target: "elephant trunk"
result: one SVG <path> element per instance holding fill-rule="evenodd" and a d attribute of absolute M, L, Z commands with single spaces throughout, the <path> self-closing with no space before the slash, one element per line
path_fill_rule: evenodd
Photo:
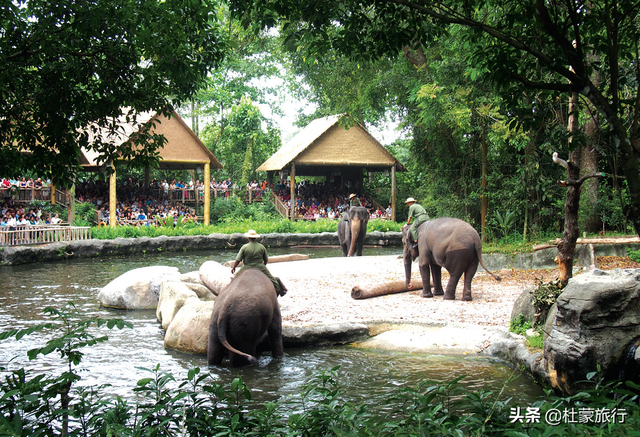
<path fill-rule="evenodd" d="M 347 257 L 351 257 L 354 252 L 356 248 L 357 240 L 360 232 L 361 224 L 361 220 L 355 216 L 351 218 L 351 241 L 349 251 Z"/>
<path fill-rule="evenodd" d="M 408 284 L 407 285 L 411 283 L 411 279 L 412 257 L 410 251 L 408 254 L 404 256 L 405 279 L 405 284 Z"/>
<path fill-rule="evenodd" d="M 413 261 L 416 259 L 417 252 L 411 248 L 412 244 L 409 227 L 405 226 L 402 230 L 403 252 L 403 257 L 405 272 L 405 282 L 407 286 L 411 283 L 411 269 Z"/>

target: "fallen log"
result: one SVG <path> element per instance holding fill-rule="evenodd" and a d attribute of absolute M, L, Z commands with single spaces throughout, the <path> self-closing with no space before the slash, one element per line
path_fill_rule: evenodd
<path fill-rule="evenodd" d="M 288 254 L 286 255 L 278 255 L 269 257 L 268 264 L 271 264 L 280 262 L 284 262 L 304 260 L 308 260 L 310 256 L 303 254 Z M 224 262 L 224 266 L 230 268 L 233 266 L 234 260 Z M 237 266 L 239 267 L 243 265 L 242 262 Z"/>
<path fill-rule="evenodd" d="M 575 244 L 619 244 L 640 243 L 640 237 L 636 236 L 632 237 L 606 237 L 584 238 L 578 238 Z M 549 242 L 558 245 L 562 239 L 558 238 Z"/>
<path fill-rule="evenodd" d="M 535 251 L 541 250 L 549 248 L 553 248 L 557 247 L 557 244 L 537 244 L 539 245 L 534 245 L 532 249 Z"/>
<path fill-rule="evenodd" d="M 423 285 L 421 279 L 412 279 L 411 284 L 412 282 L 413 288 L 409 291 L 404 281 L 392 281 L 379 284 L 364 288 L 357 286 L 353 287 L 351 294 L 352 299 L 364 299 L 386 295 L 422 289 Z"/>

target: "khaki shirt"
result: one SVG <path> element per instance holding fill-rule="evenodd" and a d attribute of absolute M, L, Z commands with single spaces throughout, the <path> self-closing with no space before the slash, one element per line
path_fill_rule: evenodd
<path fill-rule="evenodd" d="M 422 222 L 427 221 L 429 217 L 425 209 L 421 205 L 417 203 L 413 203 L 409 208 L 408 217 L 408 219 L 414 217 L 416 222 Z"/>
<path fill-rule="evenodd" d="M 250 242 L 242 246 L 236 257 L 236 261 L 242 261 L 245 267 L 259 265 L 265 265 L 268 261 L 268 257 L 266 249 L 263 245 L 255 241 L 250 241 Z"/>

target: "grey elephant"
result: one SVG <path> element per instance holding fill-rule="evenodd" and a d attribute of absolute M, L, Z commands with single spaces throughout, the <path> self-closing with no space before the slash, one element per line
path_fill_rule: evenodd
<path fill-rule="evenodd" d="M 479 264 L 497 280 L 502 280 L 487 269 L 483 263 L 481 253 L 482 246 L 478 232 L 469 224 L 459 219 L 444 217 L 424 222 L 418 229 L 418 248 L 412 248 L 409 226 L 402 229 L 402 239 L 404 248 L 403 255 L 405 271 L 405 281 L 407 288 L 411 289 L 411 264 L 418 257 L 419 267 L 423 285 L 422 297 L 430 298 L 434 296 L 444 295 L 444 299 L 455 300 L 455 291 L 460 278 L 464 272 L 464 281 L 463 300 L 472 301 L 471 288 L 471 283 Z M 442 290 L 441 273 L 442 266 L 446 268 L 450 275 L 446 290 Z M 433 277 L 434 293 L 431 292 L 430 273 Z"/>
<path fill-rule="evenodd" d="M 256 269 L 246 269 L 238 274 L 220 293 L 215 302 L 210 321 L 207 356 L 209 365 L 220 365 L 223 359 L 224 353 L 228 350 L 231 367 L 235 367 L 257 363 L 256 348 L 266 332 L 268 335 L 272 357 L 283 357 L 282 322 L 275 288 L 271 280 L 263 273 Z M 282 291 L 279 295 L 283 296 L 287 291 Z"/>
<path fill-rule="evenodd" d="M 362 252 L 369 218 L 369 212 L 365 207 L 359 206 L 352 206 L 349 211 L 344 214 L 338 225 L 338 235 L 339 243 L 342 249 L 344 256 L 349 257 L 356 253 L 356 256 L 362 256 Z"/>

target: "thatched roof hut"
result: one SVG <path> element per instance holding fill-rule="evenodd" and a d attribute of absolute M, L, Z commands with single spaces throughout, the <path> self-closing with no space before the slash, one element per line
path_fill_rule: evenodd
<path fill-rule="evenodd" d="M 132 148 L 138 147 L 133 140 L 145 123 L 153 123 L 150 133 L 163 135 L 167 140 L 164 146 L 159 151 L 159 169 L 197 169 L 204 172 L 204 223 L 209 225 L 210 175 L 211 169 L 223 169 L 222 165 L 212 153 L 174 110 L 169 117 L 155 113 L 146 113 L 139 116 L 135 123 L 127 122 L 124 117 L 117 122 L 119 128 L 114 132 L 98 131 L 102 141 L 117 144 L 130 143 Z M 96 162 L 98 157 L 95 152 L 83 149 L 80 158 L 80 163 L 86 171 L 99 171 L 106 165 L 111 165 L 111 163 Z M 114 169 L 110 179 L 110 223 L 114 224 L 116 220 L 116 174 Z M 148 171 L 146 183 L 148 185 Z"/>
<path fill-rule="evenodd" d="M 407 171 L 403 165 L 358 122 L 350 127 L 343 127 L 340 122 L 342 115 L 335 115 L 314 120 L 261 165 L 256 171 L 267 171 L 270 180 L 276 173 L 283 179 L 290 175 L 293 181 L 298 176 L 324 176 L 328 178 L 340 178 L 341 182 L 357 189 L 361 189 L 364 172 L 387 172 L 391 176 L 392 194 L 392 218 L 395 219 L 396 206 L 395 171 Z M 292 198 L 295 197 L 292 189 Z"/>

